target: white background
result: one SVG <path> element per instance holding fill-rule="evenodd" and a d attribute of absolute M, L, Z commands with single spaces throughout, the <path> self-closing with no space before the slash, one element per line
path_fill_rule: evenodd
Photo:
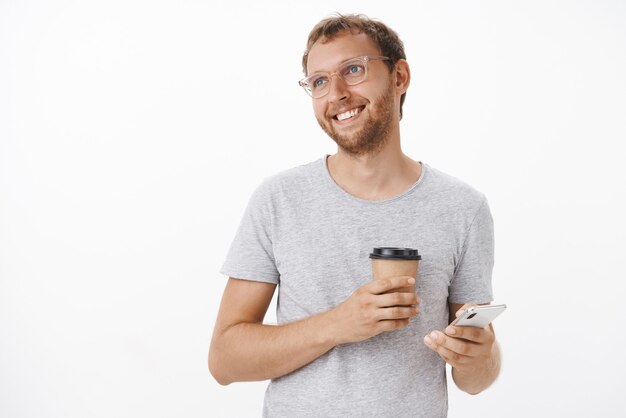
<path fill-rule="evenodd" d="M 314 121 L 309 98 L 297 86 L 306 37 L 314 24 L 334 11 L 363 13 L 388 23 L 403 38 L 413 75 L 401 125 L 405 153 L 466 181 L 488 196 L 496 225 L 496 265 L 494 275 L 495 300 L 510 307 L 495 323 L 505 358 L 502 374 L 493 388 L 474 398 L 450 386 L 450 417 L 623 417 L 624 344 L 623 269 L 626 206 L 623 165 L 626 129 L 626 1 L 372 1 L 318 2 L 258 1 L 0 1 L 0 417 L 259 417 L 266 382 L 218 385 L 207 372 L 207 350 L 225 279 L 218 273 L 250 194 L 263 178 L 336 150 Z"/>

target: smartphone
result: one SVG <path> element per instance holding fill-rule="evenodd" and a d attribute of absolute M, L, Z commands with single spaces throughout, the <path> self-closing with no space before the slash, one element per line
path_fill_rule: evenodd
<path fill-rule="evenodd" d="M 471 307 L 462 312 L 450 325 L 455 326 L 465 326 L 483 328 L 487 327 L 492 321 L 506 309 L 506 304 L 500 304 L 498 305 L 484 305 Z"/>

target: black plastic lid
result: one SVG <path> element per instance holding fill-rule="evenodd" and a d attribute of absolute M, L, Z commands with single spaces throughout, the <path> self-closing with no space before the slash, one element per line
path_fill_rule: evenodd
<path fill-rule="evenodd" d="M 407 260 L 421 260 L 421 256 L 419 254 L 417 249 L 408 248 L 388 247 L 377 247 L 379 248 L 374 248 L 372 252 L 369 257 L 373 259 L 384 259 Z"/>

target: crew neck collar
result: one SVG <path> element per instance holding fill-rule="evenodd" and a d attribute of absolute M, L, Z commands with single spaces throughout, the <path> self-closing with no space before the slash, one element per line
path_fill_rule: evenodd
<path fill-rule="evenodd" d="M 369 204 L 373 205 L 384 204 L 398 200 L 400 200 L 409 195 L 422 183 L 428 169 L 427 165 L 420 161 L 417 162 L 421 165 L 421 171 L 419 179 L 407 189 L 398 195 L 382 200 L 370 200 L 357 197 L 349 193 L 339 186 L 331 176 L 328 166 L 328 157 L 331 156 L 327 154 L 320 159 L 320 164 L 325 178 L 330 188 L 333 189 L 333 192 L 343 196 L 344 198 L 364 204 Z"/>

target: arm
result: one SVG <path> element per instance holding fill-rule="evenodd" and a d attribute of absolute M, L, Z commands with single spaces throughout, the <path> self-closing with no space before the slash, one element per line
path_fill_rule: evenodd
<path fill-rule="evenodd" d="M 344 302 L 332 309 L 295 322 L 281 325 L 267 325 L 261 324 L 277 285 L 273 284 L 230 278 L 223 295 L 209 351 L 209 370 L 219 383 L 225 385 L 237 381 L 265 380 L 285 375 L 311 362 L 339 344 L 361 341 L 383 332 L 406 327 L 410 317 L 416 316 L 418 299 L 414 293 L 385 293 L 391 290 L 413 284 L 415 279 L 406 277 L 396 277 L 388 279 L 374 281 L 358 289 Z M 401 307 L 392 307 L 395 305 L 406 305 Z"/>
<path fill-rule="evenodd" d="M 424 340 L 427 346 L 438 353 L 442 359 L 452 366 L 452 377 L 458 388 L 470 394 L 478 394 L 490 386 L 499 375 L 501 362 L 500 350 L 496 340 L 493 325 L 490 324 L 487 328 L 483 329 L 472 327 L 458 327 L 448 326 L 443 332 L 435 331 L 426 336 Z M 450 303 L 451 320 L 453 312 L 457 316 L 470 305 L 465 305 Z"/>

